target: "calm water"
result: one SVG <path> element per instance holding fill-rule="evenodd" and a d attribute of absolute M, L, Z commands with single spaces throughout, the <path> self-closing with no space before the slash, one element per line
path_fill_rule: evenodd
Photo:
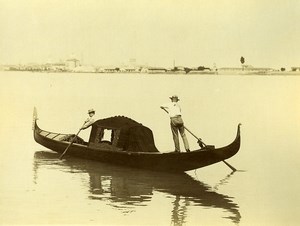
<path fill-rule="evenodd" d="M 133 225 L 298 225 L 300 220 L 300 181 L 299 177 L 300 161 L 299 149 L 300 145 L 300 76 L 219 76 L 145 75 L 123 74 L 119 75 L 89 74 L 68 74 L 0 72 L 1 89 L 0 94 L 1 114 L 0 143 L 0 225 L 21 224 L 62 224 Z M 227 161 L 241 171 L 233 173 L 223 162 L 208 167 L 178 175 L 167 174 L 143 171 L 72 158 L 58 161 L 58 155 L 34 142 L 31 129 L 33 106 L 37 107 L 40 127 L 53 132 L 76 133 L 86 118 L 88 108 L 95 108 L 97 119 L 121 114 L 130 117 L 152 129 L 158 149 L 164 152 L 173 151 L 173 145 L 167 116 L 158 106 L 169 101 L 167 97 L 173 94 L 179 95 L 186 126 L 208 144 L 213 144 L 218 147 L 226 145 L 235 138 L 237 123 L 242 123 L 242 144 L 240 152 Z M 198 146 L 194 137 L 188 137 L 192 149 Z M 81 138 L 88 139 L 89 130 L 80 133 Z"/>

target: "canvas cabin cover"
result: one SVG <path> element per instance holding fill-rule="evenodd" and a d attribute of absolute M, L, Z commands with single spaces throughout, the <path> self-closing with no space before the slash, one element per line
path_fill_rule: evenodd
<path fill-rule="evenodd" d="M 137 122 L 129 118 L 122 116 L 117 116 L 113 117 L 99 120 L 93 123 L 90 137 L 89 142 L 89 146 L 95 148 L 111 150 L 117 150 L 135 152 L 159 152 L 155 146 L 153 135 L 152 131 L 148 128 Z"/>

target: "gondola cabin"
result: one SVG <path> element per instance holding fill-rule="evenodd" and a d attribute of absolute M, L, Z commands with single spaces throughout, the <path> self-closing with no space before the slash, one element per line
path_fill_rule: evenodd
<path fill-rule="evenodd" d="M 137 122 L 129 118 L 122 116 L 118 116 L 99 120 L 93 123 L 89 140 L 88 146 L 95 149 L 116 151 L 139 152 L 159 152 L 155 146 L 153 135 L 152 131 L 148 128 Z"/>

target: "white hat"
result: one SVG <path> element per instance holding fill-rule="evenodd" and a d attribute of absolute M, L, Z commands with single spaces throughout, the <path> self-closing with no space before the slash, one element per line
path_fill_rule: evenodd
<path fill-rule="evenodd" d="M 173 95 L 173 96 L 168 97 L 171 99 L 176 98 L 178 102 L 180 100 L 177 95 Z"/>

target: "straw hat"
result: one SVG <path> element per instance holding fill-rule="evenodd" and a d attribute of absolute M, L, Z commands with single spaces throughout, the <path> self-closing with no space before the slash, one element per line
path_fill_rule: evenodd
<path fill-rule="evenodd" d="M 173 95 L 173 96 L 168 97 L 171 99 L 175 98 L 176 99 L 177 99 L 178 102 L 180 100 L 177 95 Z"/>
<path fill-rule="evenodd" d="M 88 114 L 93 113 L 95 113 L 95 110 L 93 109 L 89 109 L 88 112 Z"/>

